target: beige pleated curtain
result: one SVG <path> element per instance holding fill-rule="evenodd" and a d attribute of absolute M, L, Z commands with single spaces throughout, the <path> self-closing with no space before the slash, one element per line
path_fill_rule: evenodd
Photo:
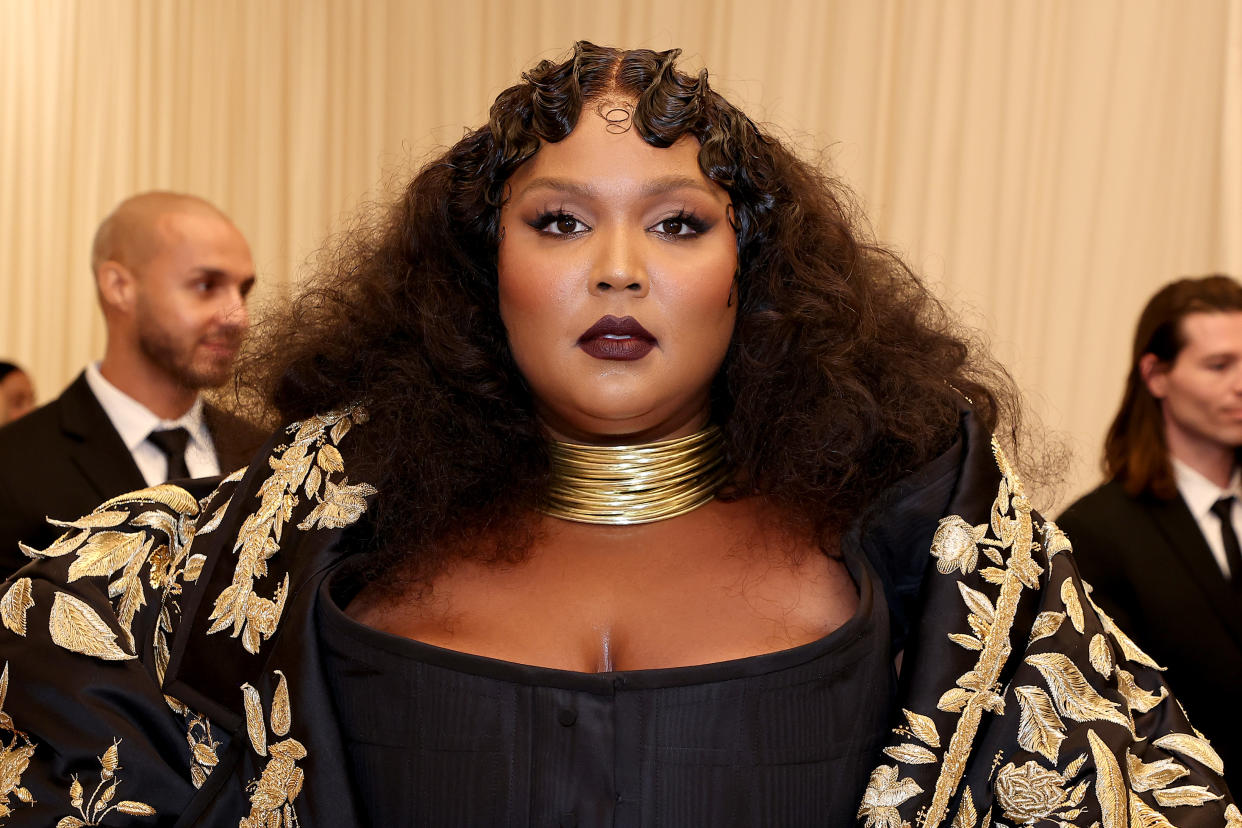
<path fill-rule="evenodd" d="M 1030 406 L 1076 450 L 1063 495 L 1072 495 L 1091 484 L 1103 431 L 1119 397 L 1133 322 L 1146 297 L 1169 277 L 1223 270 L 1242 275 L 1242 0 L 768 0 L 632 0 L 586 3 L 483 0 L 0 0 L 0 356 L 29 365 L 45 401 L 102 352 L 103 331 L 88 270 L 88 248 L 96 223 L 117 201 L 136 190 L 167 188 L 202 194 L 231 214 L 251 241 L 261 280 L 260 305 L 294 291 L 309 256 L 364 202 L 381 196 L 431 152 L 482 121 L 492 97 L 538 58 L 559 56 L 576 38 L 617 45 L 684 49 L 689 64 L 709 67 L 716 87 L 854 185 L 875 226 L 989 341 L 1024 386 Z"/>

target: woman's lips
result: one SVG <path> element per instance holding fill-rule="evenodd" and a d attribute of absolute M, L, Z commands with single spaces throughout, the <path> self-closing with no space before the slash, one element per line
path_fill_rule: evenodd
<path fill-rule="evenodd" d="M 599 359 L 628 361 L 641 359 L 653 349 L 657 340 L 632 317 L 619 318 L 607 314 L 579 337 L 578 346 L 589 356 Z"/>

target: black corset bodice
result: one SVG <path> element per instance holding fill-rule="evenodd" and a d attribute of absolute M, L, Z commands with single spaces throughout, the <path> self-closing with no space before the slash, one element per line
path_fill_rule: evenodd
<path fill-rule="evenodd" d="M 861 596 L 856 614 L 844 625 L 822 639 L 792 649 L 725 662 L 675 668 L 591 674 L 523 665 L 447 650 L 372 630 L 348 619 L 339 608 L 344 599 L 328 583 L 321 592 L 317 613 L 331 690 L 345 740 L 349 772 L 373 826 L 830 826 L 850 823 L 885 734 L 895 690 L 885 601 L 874 574 L 859 556 L 846 556 Z"/>

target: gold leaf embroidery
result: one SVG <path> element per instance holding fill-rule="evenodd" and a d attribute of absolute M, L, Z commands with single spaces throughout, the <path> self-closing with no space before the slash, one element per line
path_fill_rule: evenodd
<path fill-rule="evenodd" d="M 1126 659 L 1157 670 L 1166 669 L 1159 665 L 1130 639 L 1116 624 L 1110 616 L 1106 613 L 1088 595 L 1088 599 L 1099 618 L 1106 631 L 1118 644 Z"/>
<path fill-rule="evenodd" d="M 1080 634 L 1084 632 L 1085 626 L 1084 614 L 1072 577 L 1067 577 L 1062 582 L 1060 589 L 1060 596 L 1066 608 L 1066 612 L 1074 627 Z"/>
<path fill-rule="evenodd" d="M 1005 575 L 1005 571 L 997 567 L 987 567 L 980 570 L 981 577 L 986 581 L 994 585 L 999 585 L 1003 582 Z"/>
<path fill-rule="evenodd" d="M 1096 771 L 1095 794 L 1100 805 L 1103 828 L 1126 828 L 1129 809 L 1128 796 L 1121 770 L 1116 758 L 1106 744 L 1092 729 L 1088 729 L 1088 739 Z"/>
<path fill-rule="evenodd" d="M 165 483 L 155 486 L 128 492 L 105 501 L 96 511 L 105 510 L 113 506 L 137 503 L 154 503 L 168 507 L 171 511 L 197 516 L 199 508 L 198 502 L 190 493 L 180 486 Z"/>
<path fill-rule="evenodd" d="M 25 636 L 27 632 L 26 613 L 34 604 L 32 596 L 32 582 L 30 578 L 23 577 L 12 584 L 0 601 L 0 618 L 6 628 L 20 636 Z"/>
<path fill-rule="evenodd" d="M 292 720 L 290 699 L 287 681 L 282 671 L 277 670 L 273 672 L 279 677 L 277 687 L 274 694 L 271 713 L 271 728 L 274 734 L 282 737 L 288 734 Z"/>
<path fill-rule="evenodd" d="M 1087 755 L 1083 752 L 1066 767 L 1063 775 L 1066 779 L 1073 778 L 1079 771 L 1086 762 Z"/>
<path fill-rule="evenodd" d="M 1226 824 L 1225 828 L 1242 828 L 1242 813 L 1235 804 L 1229 804 L 1225 810 Z"/>
<path fill-rule="evenodd" d="M 129 531 L 102 531 L 93 534 L 84 546 L 77 552 L 76 559 L 70 566 L 68 572 L 68 580 L 73 581 L 89 576 L 109 576 L 126 564 L 141 551 L 144 537 L 141 533 Z"/>
<path fill-rule="evenodd" d="M 53 545 L 42 551 L 31 548 L 23 543 L 19 543 L 20 550 L 28 557 L 34 559 L 47 559 L 64 556 L 73 552 L 91 535 L 91 529 L 84 529 L 76 533 L 66 533 L 56 540 Z"/>
<path fill-rule="evenodd" d="M 247 683 L 242 686 L 243 701 L 247 726 L 247 730 L 253 750 L 260 756 L 267 756 L 266 736 L 267 732 L 263 717 L 261 698 L 256 688 Z"/>
<path fill-rule="evenodd" d="M 990 626 L 995 620 L 995 611 L 989 599 L 980 592 L 959 581 L 957 585 L 967 607 L 985 623 Z"/>
<path fill-rule="evenodd" d="M 50 634 L 54 643 L 67 650 L 106 660 L 125 660 L 137 657 L 123 651 L 116 643 L 117 636 L 107 624 L 88 604 L 66 593 L 57 591 L 55 595 L 49 621 Z"/>
<path fill-rule="evenodd" d="M 1129 796 L 1130 804 L 1130 822 L 1131 828 L 1176 828 L 1160 813 L 1143 802 L 1135 793 L 1131 792 Z"/>
<path fill-rule="evenodd" d="M 1158 694 L 1142 690 L 1136 683 L 1134 677 L 1129 672 L 1118 666 L 1116 670 L 1116 676 L 1118 687 L 1131 710 L 1143 713 L 1151 710 L 1168 696 L 1168 690 L 1162 685 L 1158 688 Z"/>
<path fill-rule="evenodd" d="M 339 485 L 325 478 L 323 498 L 297 527 L 303 530 L 341 528 L 351 525 L 357 521 L 366 509 L 366 497 L 373 495 L 378 491 L 368 483 L 349 485 L 347 476 Z"/>
<path fill-rule="evenodd" d="M 257 780 L 252 781 L 246 786 L 250 794 L 251 812 L 239 822 L 239 828 L 296 828 L 299 824 L 293 804 L 303 785 L 304 773 L 295 763 L 308 755 L 305 748 L 297 739 L 287 738 L 267 746 L 267 754 L 270 758 Z M 257 751 L 255 729 L 265 731 L 259 742 L 266 743 L 266 727 L 262 718 L 262 711 L 257 692 L 249 685 L 243 685 L 243 692 L 251 740 Z M 286 696 L 284 716 L 290 713 L 287 697 L 288 691 L 283 674 L 278 674 Z M 251 716 L 257 704 L 257 720 Z"/>
<path fill-rule="evenodd" d="M 978 817 L 973 801 L 973 797 L 970 788 L 966 786 L 963 793 L 957 814 L 953 821 L 951 828 L 976 828 Z"/>
<path fill-rule="evenodd" d="M 903 713 L 907 720 L 911 734 L 929 746 L 936 748 L 940 748 L 940 739 L 935 723 L 928 717 L 903 709 Z"/>
<path fill-rule="evenodd" d="M 1028 644 L 1054 634 L 1055 634 L 1065 619 L 1065 613 L 1061 612 L 1046 611 L 1040 613 L 1033 625 Z"/>
<path fill-rule="evenodd" d="M 922 792 L 922 788 L 910 778 L 901 778 L 897 765 L 881 765 L 872 772 L 857 815 L 860 818 L 866 817 L 864 828 L 902 828 L 905 824 L 901 818 L 898 806 Z"/>
<path fill-rule="evenodd" d="M 1113 668 L 1113 659 L 1111 649 L 1104 635 L 1097 633 L 1092 638 L 1089 647 L 1089 660 L 1096 671 L 1105 677 L 1110 676 Z"/>
<path fill-rule="evenodd" d="M 287 577 L 271 600 L 255 596 L 256 582 L 268 573 L 267 561 L 279 550 L 282 534 L 298 503 L 298 495 L 313 467 L 324 472 L 316 463 L 320 457 L 330 464 L 340 457 L 339 452 L 322 452 L 329 427 L 348 417 L 363 423 L 366 412 L 356 407 L 313 417 L 288 429 L 296 434 L 289 445 L 280 447 L 267 461 L 272 472 L 258 488 L 259 508 L 244 519 L 233 548 L 237 561 L 230 584 L 216 597 L 210 617 L 209 636 L 229 628 L 231 637 L 240 638 L 246 651 L 257 654 L 263 641 L 275 633 L 287 594 Z M 338 484 L 325 478 L 325 495 L 298 528 L 341 528 L 357 520 L 365 509 L 365 496 L 376 492 L 368 483 L 349 485 L 345 478 Z M 345 434 L 346 428 L 333 428 L 330 434 Z"/>
<path fill-rule="evenodd" d="M 1149 763 L 1144 763 L 1127 749 L 1126 760 L 1132 789 L 1137 792 L 1147 791 L 1165 787 L 1180 778 L 1190 773 L 1189 769 L 1179 763 L 1175 759 L 1168 758 Z"/>
<path fill-rule="evenodd" d="M 938 703 L 938 709 L 947 712 L 961 712 L 972 697 L 972 693 L 964 689 L 958 688 L 951 688 L 942 695 Z"/>
<path fill-rule="evenodd" d="M 1204 786 L 1197 785 L 1157 790 L 1153 792 L 1154 796 L 1158 804 L 1164 807 L 1189 806 L 1198 806 L 1210 801 L 1219 800 L 1222 796 L 1214 793 Z"/>
<path fill-rule="evenodd" d="M 1205 739 L 1182 733 L 1171 733 L 1157 739 L 1152 743 L 1158 747 L 1176 752 L 1194 759 L 1220 775 L 1224 772 L 1223 761 L 1219 755 Z"/>
<path fill-rule="evenodd" d="M 7 743 L 0 742 L 0 820 L 13 814 L 9 796 L 14 796 L 19 802 L 30 805 L 36 802 L 30 791 L 21 785 L 22 778 L 36 749 L 35 745 L 26 734 L 16 729 L 10 716 L 0 709 L 0 730 L 7 732 L 8 737 Z M 0 708 L 2 708 L 6 697 L 9 681 L 9 665 L 7 661 L 0 676 Z"/>
<path fill-rule="evenodd" d="M 982 642 L 973 636 L 962 634 L 949 634 L 949 639 L 963 648 L 970 650 L 977 651 L 982 649 Z"/>
<path fill-rule="evenodd" d="M 1033 686 L 1027 685 L 1015 688 L 1014 692 L 1019 702 L 1021 710 L 1018 740 L 1021 747 L 1025 750 L 1039 753 L 1055 764 L 1057 760 L 1061 743 L 1065 738 L 1065 725 L 1054 709 L 1051 701 L 1043 689 Z"/>
<path fill-rule="evenodd" d="M 104 819 L 113 811 L 130 816 L 157 816 L 156 810 L 148 804 L 133 800 L 122 800 L 112 803 L 121 783 L 115 773 L 121 769 L 119 759 L 119 739 L 100 758 L 100 781 L 89 797 L 85 797 L 85 791 L 77 775 L 74 775 L 70 791 L 70 806 L 78 811 L 79 817 L 69 816 L 63 817 L 57 824 L 57 828 L 64 828 L 101 825 Z"/>
<path fill-rule="evenodd" d="M 906 743 L 901 745 L 886 747 L 882 752 L 890 757 L 906 764 L 929 764 L 937 761 L 937 757 L 928 749 L 913 743 Z"/>
<path fill-rule="evenodd" d="M 210 720 L 204 715 L 195 713 L 178 700 L 170 696 L 164 696 L 171 709 L 183 716 L 186 722 L 186 739 L 190 754 L 190 763 L 191 781 L 195 788 L 201 788 L 218 762 L 217 750 L 220 744 L 212 735 L 212 726 Z"/>
<path fill-rule="evenodd" d="M 48 518 L 48 523 L 59 528 L 72 529 L 83 529 L 112 528 L 124 522 L 129 516 L 129 512 L 122 510 L 98 510 L 74 521 L 64 521 Z"/>
<path fill-rule="evenodd" d="M 937 558 L 937 570 L 943 574 L 949 574 L 959 568 L 965 575 L 974 571 L 978 557 L 978 543 L 987 532 L 987 525 L 971 526 L 959 516 L 953 515 L 941 519 L 933 537 L 931 545 L 931 554 Z"/>
<path fill-rule="evenodd" d="M 1129 719 L 1117 710 L 1117 703 L 1104 698 L 1091 686 L 1071 660 L 1062 653 L 1051 652 L 1029 655 L 1025 661 L 1039 670 L 1048 684 L 1061 715 L 1081 722 L 1096 721 L 1109 721 L 1130 728 Z"/>

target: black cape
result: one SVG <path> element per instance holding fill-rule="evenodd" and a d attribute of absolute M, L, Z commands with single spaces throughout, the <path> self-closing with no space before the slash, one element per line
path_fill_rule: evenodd
<path fill-rule="evenodd" d="M 321 415 L 278 432 L 255 463 L 203 494 L 166 484 L 114 498 L 83 519 L 62 524 L 64 535 L 0 588 L 0 825 L 147 825 L 333 828 L 363 824 L 326 683 L 312 610 L 318 586 L 349 552 L 340 534 L 362 517 L 376 489 L 350 477 L 349 430 L 367 427 L 361 408 Z M 1221 777 L 1221 761 L 1207 739 L 1195 732 L 1165 686 L 1159 667 L 1093 605 L 1062 532 L 1033 512 L 1022 485 L 998 446 L 966 417 L 957 443 L 946 454 L 895 488 L 858 538 L 885 580 L 904 659 L 890 736 L 859 799 L 858 822 L 863 826 L 977 828 L 1025 824 L 1127 826 L 1242 826 Z"/>

